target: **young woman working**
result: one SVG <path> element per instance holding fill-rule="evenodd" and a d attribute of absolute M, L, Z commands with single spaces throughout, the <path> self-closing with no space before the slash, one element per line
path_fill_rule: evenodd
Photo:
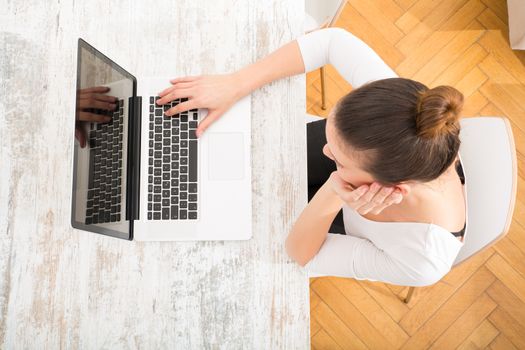
<path fill-rule="evenodd" d="M 173 115 L 192 108 L 209 108 L 208 117 L 202 121 L 197 132 L 199 136 L 237 100 L 265 84 L 281 78 L 310 71 L 330 62 L 355 89 L 339 100 L 326 120 L 308 124 L 308 147 L 309 189 L 315 194 L 294 225 L 286 240 L 287 253 L 298 263 L 317 273 L 379 281 L 408 286 L 420 286 L 435 283 L 448 272 L 462 245 L 462 235 L 466 226 L 466 201 L 459 155 L 459 115 L 463 102 L 463 94 L 448 85 L 430 89 L 418 82 L 398 77 L 372 49 L 355 36 L 342 29 L 328 28 L 307 34 L 287 44 L 259 61 L 231 74 L 179 78 L 171 81 L 172 85 L 160 93 L 159 105 L 176 98 L 189 97 L 188 101 L 170 109 L 165 114 Z"/>

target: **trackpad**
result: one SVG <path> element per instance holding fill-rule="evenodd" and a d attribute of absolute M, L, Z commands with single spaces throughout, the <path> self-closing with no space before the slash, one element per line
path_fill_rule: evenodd
<path fill-rule="evenodd" d="M 210 133 L 208 136 L 208 157 L 209 179 L 212 180 L 239 180 L 244 178 L 244 135 L 241 133 L 229 133 Z"/>

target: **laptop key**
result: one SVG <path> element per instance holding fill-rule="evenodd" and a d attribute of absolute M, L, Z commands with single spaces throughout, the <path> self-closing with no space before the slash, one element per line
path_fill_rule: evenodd
<path fill-rule="evenodd" d="M 170 219 L 169 210 L 169 208 L 163 208 L 162 211 L 162 218 L 163 220 L 167 220 Z"/>
<path fill-rule="evenodd" d="M 197 212 L 191 211 L 190 211 L 188 215 L 189 217 L 189 219 L 194 220 L 198 219 L 197 218 Z"/>
<path fill-rule="evenodd" d="M 153 216 L 154 220 L 159 220 L 161 219 L 161 215 L 160 212 L 154 212 Z"/>
<path fill-rule="evenodd" d="M 181 209 L 179 213 L 180 215 L 180 219 L 185 220 L 187 219 L 187 211 L 183 209 Z"/>
<path fill-rule="evenodd" d="M 197 164 L 198 160 L 197 158 L 198 156 L 197 141 L 190 141 L 189 144 L 189 160 L 188 173 L 190 182 L 197 182 Z"/>
<path fill-rule="evenodd" d="M 174 206 L 171 206 L 171 219 L 173 220 L 177 220 L 178 218 L 178 208 L 175 204 Z"/>

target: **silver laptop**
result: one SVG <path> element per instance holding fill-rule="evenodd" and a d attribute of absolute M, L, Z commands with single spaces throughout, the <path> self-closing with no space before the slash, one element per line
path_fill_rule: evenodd
<path fill-rule="evenodd" d="M 251 163 L 250 155 L 251 143 L 250 98 L 246 97 L 237 103 L 199 138 L 194 135 L 199 121 L 206 116 L 206 109 L 195 109 L 170 117 L 164 115 L 165 110 L 186 100 L 180 99 L 164 106 L 156 105 L 157 93 L 168 86 L 170 77 L 138 79 L 83 40 L 78 40 L 77 77 L 71 220 L 74 228 L 124 239 L 146 241 L 205 240 L 246 240 L 252 236 Z"/>

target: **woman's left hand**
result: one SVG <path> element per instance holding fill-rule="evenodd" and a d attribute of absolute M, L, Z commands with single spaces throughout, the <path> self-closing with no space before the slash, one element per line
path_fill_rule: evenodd
<path fill-rule="evenodd" d="M 401 202 L 403 197 L 398 190 L 394 191 L 394 187 L 384 187 L 375 182 L 370 185 L 363 185 L 355 189 L 347 183 L 334 171 L 331 175 L 328 181 L 330 182 L 335 193 L 349 206 L 362 215 L 366 214 L 370 212 L 376 215 L 392 204 L 396 204 Z"/>

